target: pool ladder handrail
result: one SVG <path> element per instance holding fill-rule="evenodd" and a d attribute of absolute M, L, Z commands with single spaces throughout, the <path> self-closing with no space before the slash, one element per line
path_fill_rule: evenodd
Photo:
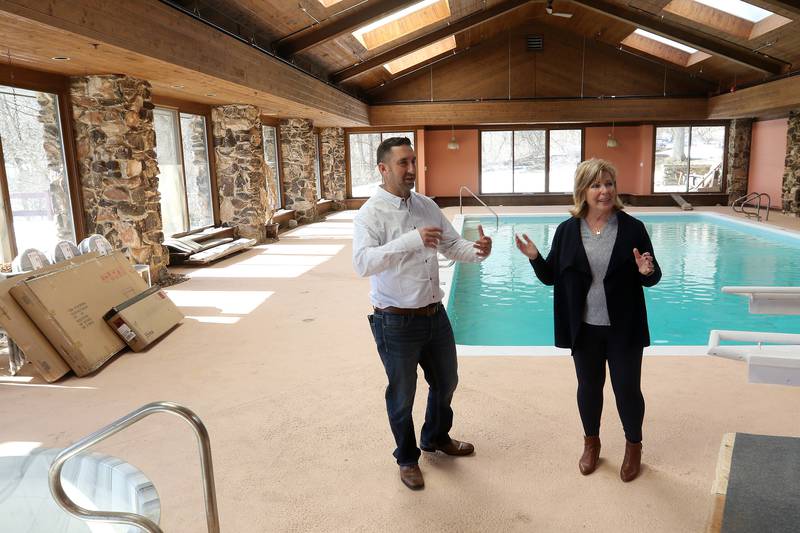
<path fill-rule="evenodd" d="M 734 200 L 731 206 L 734 211 L 741 213 L 748 217 L 755 217 L 757 221 L 761 221 L 760 211 L 762 206 L 761 201 L 762 197 L 766 197 L 766 201 L 767 201 L 765 221 L 768 221 L 769 214 L 771 207 L 771 199 L 768 193 L 751 192 Z M 749 204 L 750 206 L 755 199 L 756 203 L 756 212 L 748 211 L 745 209 Z"/>
<path fill-rule="evenodd" d="M 499 218 L 498 214 L 465 185 L 462 185 L 459 190 L 459 210 L 460 214 L 463 214 L 463 191 L 465 190 L 477 200 L 481 204 L 491 212 L 494 216 L 496 220 L 496 230 L 500 229 L 499 228 Z"/>
<path fill-rule="evenodd" d="M 147 404 L 73 444 L 59 453 L 49 469 L 49 485 L 52 496 L 62 509 L 81 520 L 88 521 L 118 523 L 136 526 L 148 533 L 163 533 L 162 529 L 147 517 L 133 513 L 88 510 L 78 505 L 68 497 L 61 482 L 61 472 L 67 460 L 150 415 L 159 412 L 165 412 L 176 415 L 189 423 L 197 435 L 203 482 L 207 527 L 209 533 L 219 533 L 220 529 L 211 455 L 210 441 L 208 433 L 200 418 L 191 410 L 173 402 L 159 401 Z"/>

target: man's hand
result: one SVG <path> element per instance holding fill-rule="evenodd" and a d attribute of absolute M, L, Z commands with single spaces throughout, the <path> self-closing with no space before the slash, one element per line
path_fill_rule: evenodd
<path fill-rule="evenodd" d="M 643 253 L 645 254 L 640 254 L 638 249 L 634 247 L 633 251 L 634 257 L 639 271 L 641 275 L 648 276 L 654 272 L 653 259 L 652 255 L 648 252 Z"/>
<path fill-rule="evenodd" d="M 475 241 L 474 248 L 478 250 L 477 255 L 479 257 L 484 258 L 489 256 L 491 252 L 492 246 L 492 239 L 484 234 L 483 230 L 482 225 L 478 225 L 479 239 Z"/>
<path fill-rule="evenodd" d="M 418 229 L 425 247 L 430 248 L 436 249 L 437 248 L 442 236 L 442 229 L 438 227 L 431 226 Z"/>

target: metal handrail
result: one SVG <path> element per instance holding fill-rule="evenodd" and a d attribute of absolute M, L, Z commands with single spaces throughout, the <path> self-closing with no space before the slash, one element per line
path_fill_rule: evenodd
<path fill-rule="evenodd" d="M 74 516 L 85 521 L 120 523 L 139 527 L 148 533 L 163 533 L 162 529 L 149 518 L 133 513 L 88 510 L 74 503 L 67 495 L 61 482 L 61 472 L 67 460 L 144 418 L 157 412 L 167 412 L 182 418 L 192 426 L 198 440 L 203 481 L 208 533 L 219 533 L 220 529 L 214 482 L 209 435 L 203 423 L 195 413 L 187 408 L 172 402 L 160 401 L 147 404 L 79 441 L 62 451 L 54 460 L 49 470 L 49 485 L 52 496 L 62 509 Z"/>
<path fill-rule="evenodd" d="M 766 193 L 751 192 L 751 193 L 738 198 L 730 205 L 735 212 L 739 212 L 748 217 L 755 217 L 757 221 L 761 221 L 760 211 L 762 206 L 761 201 L 762 197 L 766 197 L 767 203 L 765 221 L 768 221 L 769 214 L 771 207 L 771 197 Z M 745 207 L 754 200 L 756 200 L 756 213 L 746 211 Z M 737 203 L 739 208 L 737 210 Z"/>
<path fill-rule="evenodd" d="M 481 204 L 485 207 L 495 216 L 496 222 L 496 230 L 499 229 L 499 218 L 498 214 L 465 185 L 462 185 L 459 190 L 459 204 L 460 214 L 463 214 L 462 194 L 465 189 L 468 192 Z"/>

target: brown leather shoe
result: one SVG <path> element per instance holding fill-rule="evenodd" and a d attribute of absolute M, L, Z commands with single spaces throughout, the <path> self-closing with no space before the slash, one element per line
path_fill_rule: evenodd
<path fill-rule="evenodd" d="M 598 463 L 601 446 L 599 436 L 584 436 L 584 448 L 583 453 L 579 461 L 579 470 L 584 475 L 589 475 L 596 470 Z"/>
<path fill-rule="evenodd" d="M 465 456 L 474 453 L 474 446 L 470 443 L 459 441 L 451 438 L 448 443 L 444 445 L 422 445 L 421 447 L 422 451 L 431 452 L 441 451 L 446 454 L 453 456 Z"/>
<path fill-rule="evenodd" d="M 413 490 L 419 490 L 424 488 L 424 480 L 420 469 L 418 465 L 399 466 L 401 481 L 409 488 Z"/>
<path fill-rule="evenodd" d="M 625 454 L 622 466 L 621 465 L 620 476 L 623 482 L 629 482 L 635 479 L 640 474 L 642 445 L 641 443 L 632 443 L 626 440 Z"/>

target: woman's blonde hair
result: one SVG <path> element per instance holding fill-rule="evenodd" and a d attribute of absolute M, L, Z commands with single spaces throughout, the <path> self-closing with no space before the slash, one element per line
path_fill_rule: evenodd
<path fill-rule="evenodd" d="M 577 167 L 574 180 L 574 190 L 573 194 L 574 206 L 570 209 L 570 213 L 575 217 L 584 217 L 588 209 L 588 205 L 586 201 L 586 191 L 594 182 L 602 178 L 604 172 L 610 176 L 616 189 L 616 168 L 609 162 L 602 159 L 593 158 L 582 162 Z M 619 210 L 625 209 L 620 199 L 618 194 L 615 194 L 614 209 Z"/>

